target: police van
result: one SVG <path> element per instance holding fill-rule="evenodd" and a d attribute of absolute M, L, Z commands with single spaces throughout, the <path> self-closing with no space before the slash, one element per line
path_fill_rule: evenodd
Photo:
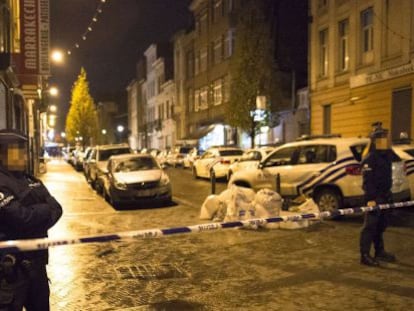
<path fill-rule="evenodd" d="M 404 161 L 405 167 L 405 171 L 409 184 L 411 195 L 411 199 L 414 199 L 414 145 L 410 139 L 401 139 L 398 141 L 396 141 L 392 147 L 393 151 Z"/>
<path fill-rule="evenodd" d="M 364 205 L 362 183 L 362 174 L 360 164 L 363 151 L 369 142 L 369 138 L 343 138 L 336 136 L 328 137 L 312 137 L 285 144 L 277 148 L 257 165 L 256 167 L 239 171 L 232 175 L 228 185 L 233 184 L 251 188 L 256 191 L 260 189 L 267 188 L 279 190 L 281 195 L 285 198 L 295 198 L 302 195 L 312 197 L 322 211 L 337 209 L 350 206 L 360 206 Z M 403 163 L 397 154 L 393 153 L 393 184 L 392 189 L 394 202 L 407 200 L 411 197 Z M 277 188 L 277 175 L 280 179 L 280 183 Z"/>

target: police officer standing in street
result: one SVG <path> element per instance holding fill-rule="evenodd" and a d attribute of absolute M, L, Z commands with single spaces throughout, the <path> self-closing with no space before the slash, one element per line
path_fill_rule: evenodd
<path fill-rule="evenodd" d="M 369 146 L 368 153 L 362 160 L 363 186 L 365 201 L 367 206 L 375 206 L 392 202 L 392 194 L 391 190 L 392 184 L 392 160 L 393 154 L 391 148 L 388 130 L 383 128 L 381 122 L 377 122 L 373 124 L 373 130 L 370 136 L 371 141 Z M 364 224 L 361 232 L 360 239 L 361 264 L 372 266 L 379 266 L 379 261 L 392 262 L 397 261 L 394 255 L 385 251 L 384 247 L 383 234 L 387 226 L 387 211 L 382 211 L 378 209 L 365 214 Z M 374 244 L 375 254 L 374 258 L 370 255 L 371 245 Z"/>
<path fill-rule="evenodd" d="M 62 214 L 62 207 L 50 194 L 42 182 L 33 176 L 29 175 L 27 169 L 28 155 L 27 137 L 22 133 L 16 130 L 0 130 L 0 241 L 47 237 L 47 232 L 58 220 Z M 0 311 L 20 311 L 24 308 L 28 311 L 49 311 L 49 287 L 46 266 L 48 262 L 48 250 L 43 250 L 15 253 L 5 253 L 0 250 Z"/>

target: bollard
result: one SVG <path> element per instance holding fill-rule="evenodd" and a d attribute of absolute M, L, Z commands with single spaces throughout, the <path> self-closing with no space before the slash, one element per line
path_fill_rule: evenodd
<path fill-rule="evenodd" d="M 276 187 L 275 191 L 279 194 L 280 194 L 281 188 L 281 182 L 280 175 L 279 172 L 276 176 Z"/>
<path fill-rule="evenodd" d="M 215 194 L 216 188 L 216 180 L 215 171 L 213 170 L 212 169 L 210 174 L 211 188 L 211 194 Z"/>

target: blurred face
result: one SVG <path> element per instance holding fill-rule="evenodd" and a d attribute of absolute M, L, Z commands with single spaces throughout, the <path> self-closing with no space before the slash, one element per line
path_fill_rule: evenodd
<path fill-rule="evenodd" d="M 4 143 L 0 145 L 0 164 L 8 170 L 11 171 L 17 171 L 22 172 L 26 170 L 27 162 L 28 159 L 26 146 L 24 143 L 18 144 L 20 143 L 14 143 L 4 144 Z"/>
<path fill-rule="evenodd" d="M 377 151 L 378 150 L 385 150 L 390 149 L 391 146 L 389 136 L 385 136 L 387 137 L 376 138 L 375 143 Z"/>

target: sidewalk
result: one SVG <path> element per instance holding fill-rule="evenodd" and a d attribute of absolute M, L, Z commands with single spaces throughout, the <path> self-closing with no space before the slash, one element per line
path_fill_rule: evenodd
<path fill-rule="evenodd" d="M 414 310 L 414 230 L 411 221 L 390 227 L 385 234 L 385 243 L 388 250 L 396 254 L 399 260 L 397 264 L 384 264 L 379 269 L 359 265 L 358 242 L 361 218 L 349 218 L 340 221 L 326 221 L 306 229 L 296 230 L 230 230 L 217 232 L 176 236 L 157 239 L 55 247 L 50 250 L 49 276 L 51 280 L 51 305 L 53 311 L 98 310 L 299 310 Z M 199 209 L 183 205 L 167 208 L 117 212 L 108 205 L 85 184 L 83 176 L 63 162 L 51 162 L 48 166 L 48 173 L 41 178 L 64 207 L 64 216 L 50 232 L 50 237 L 108 233 L 136 229 L 161 228 L 197 224 Z"/>

